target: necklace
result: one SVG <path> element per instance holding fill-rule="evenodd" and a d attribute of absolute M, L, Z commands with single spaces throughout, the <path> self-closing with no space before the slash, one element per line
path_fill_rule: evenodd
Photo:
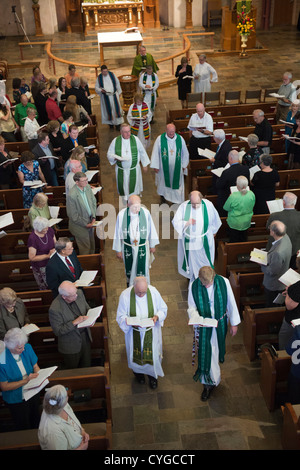
<path fill-rule="evenodd" d="M 42 238 L 44 237 L 39 237 L 41 236 L 37 235 L 42 243 L 45 245 L 48 243 L 48 234 L 47 232 L 45 236 L 44 234 L 44 236 L 46 240 L 45 243 Z"/>

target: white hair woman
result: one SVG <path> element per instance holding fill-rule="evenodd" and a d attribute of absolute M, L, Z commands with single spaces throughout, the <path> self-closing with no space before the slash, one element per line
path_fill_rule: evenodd
<path fill-rule="evenodd" d="M 228 226 L 229 242 L 231 243 L 247 241 L 247 231 L 251 224 L 251 220 L 253 215 L 253 208 L 255 204 L 255 196 L 253 192 L 248 189 L 248 179 L 244 176 L 239 176 L 236 181 L 237 191 L 232 193 L 228 198 L 223 207 L 224 210 L 228 212 L 227 222 Z"/>
<path fill-rule="evenodd" d="M 41 192 L 35 195 L 33 199 L 32 205 L 29 210 L 28 212 L 29 220 L 30 218 L 31 227 L 33 227 L 33 222 L 36 217 L 39 216 L 48 219 L 49 221 L 51 217 L 49 208 L 48 203 L 48 197 L 45 193 Z"/>
<path fill-rule="evenodd" d="M 206 62 L 206 54 L 199 54 L 199 63 L 195 67 L 193 75 L 194 77 L 194 93 L 205 92 L 211 92 L 211 83 L 218 82 L 218 75 L 215 69 L 211 65 Z"/>
<path fill-rule="evenodd" d="M 4 338 L 5 350 L 4 352 L 6 361 L 0 361 L 0 387 L 3 399 L 10 411 L 15 425 L 15 430 L 37 428 L 39 423 L 40 417 L 39 407 L 40 401 L 39 393 L 35 395 L 30 399 L 25 402 L 23 394 L 23 387 L 31 380 L 36 378 L 40 369 L 37 363 L 37 357 L 31 346 L 28 342 L 27 335 L 19 328 L 12 328 L 6 333 Z"/>
<path fill-rule="evenodd" d="M 242 163 L 250 168 L 256 165 L 260 165 L 260 157 L 263 153 L 262 149 L 257 146 L 259 139 L 257 135 L 255 134 L 249 134 L 247 137 L 249 148 L 242 158 Z"/>
<path fill-rule="evenodd" d="M 30 320 L 27 311 L 26 307 L 22 299 L 18 298 L 16 293 L 12 288 L 6 287 L 0 290 L 0 340 L 4 340 L 4 337 L 8 330 L 15 327 L 20 328 L 30 323 Z"/>
<path fill-rule="evenodd" d="M 40 290 L 47 290 L 48 288 L 46 281 L 46 266 L 49 259 L 55 251 L 55 245 L 56 239 L 54 230 L 49 225 L 49 221 L 45 218 L 38 216 L 33 220 L 33 230 L 29 236 L 28 241 L 28 256 L 31 263 L 33 274 Z"/>
<path fill-rule="evenodd" d="M 39 426 L 38 435 L 40 445 L 43 450 L 85 450 L 88 448 L 89 436 L 84 430 L 81 425 L 68 402 L 68 398 L 67 391 L 64 386 L 58 384 L 48 389 L 44 397 L 43 406 L 43 410 Z"/>

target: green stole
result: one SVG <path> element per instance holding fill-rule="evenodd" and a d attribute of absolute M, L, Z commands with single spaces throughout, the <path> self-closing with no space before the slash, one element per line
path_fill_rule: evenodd
<path fill-rule="evenodd" d="M 134 136 L 130 135 L 130 144 L 132 161 L 130 169 L 129 188 L 129 194 L 135 193 L 134 192 L 136 184 L 136 169 L 138 162 L 138 154 L 136 141 Z M 118 192 L 120 196 L 125 196 L 124 183 L 124 170 L 120 161 L 117 161 L 118 172 L 117 173 L 117 184 Z M 116 155 L 121 156 L 122 154 L 122 137 L 121 135 L 116 138 L 115 145 L 115 151 Z"/>
<path fill-rule="evenodd" d="M 188 271 L 188 267 L 187 263 L 189 255 L 189 247 L 190 239 L 189 241 L 190 229 L 190 225 L 186 231 L 186 235 L 184 238 L 184 245 L 185 255 L 183 261 L 182 269 L 186 272 Z M 209 221 L 207 208 L 205 203 L 203 199 L 202 199 L 201 203 L 203 219 L 203 234 L 206 234 L 209 225 Z M 207 257 L 212 268 L 214 267 L 212 263 L 210 253 L 208 240 L 207 235 L 203 235 L 203 246 Z M 184 217 L 184 221 L 188 221 L 190 219 L 191 211 L 192 206 L 190 200 L 187 204 Z"/>
<path fill-rule="evenodd" d="M 152 345 L 153 339 L 152 328 L 151 328 L 145 332 L 143 347 L 143 355 L 141 349 L 141 341 L 140 334 L 139 330 L 133 328 L 133 362 L 142 365 L 148 364 L 153 365 L 153 358 Z M 130 317 L 136 317 L 136 301 L 134 288 L 132 287 L 130 294 Z M 152 296 L 150 291 L 148 287 L 147 292 L 148 318 L 152 318 L 154 315 L 154 310 Z"/>
<path fill-rule="evenodd" d="M 152 89 L 151 100 L 151 110 L 155 109 L 154 108 L 155 102 L 155 93 Z M 147 81 L 147 75 L 149 75 L 145 72 L 143 76 L 143 84 L 145 85 Z M 154 87 L 156 81 L 154 73 L 152 73 L 152 87 Z M 143 96 L 145 96 L 145 91 L 143 91 Z"/>
<path fill-rule="evenodd" d="M 182 144 L 181 137 L 176 133 L 176 152 L 174 172 L 173 177 L 172 186 L 171 186 L 169 170 L 168 140 L 165 133 L 161 135 L 161 155 L 164 175 L 165 187 L 171 188 L 175 190 L 179 189 L 180 176 L 181 172 L 181 158 Z"/>
<path fill-rule="evenodd" d="M 147 229 L 147 221 L 145 213 L 142 207 L 139 213 L 139 229 L 140 237 L 138 249 L 137 267 L 136 276 L 146 276 L 146 251 Z M 131 209 L 127 208 L 123 216 L 122 226 L 122 230 L 124 243 L 124 256 L 125 268 L 126 276 L 130 279 L 133 261 L 133 251 L 130 238 L 130 210 Z M 137 244 L 137 240 L 135 244 Z"/>
<path fill-rule="evenodd" d="M 219 362 L 223 364 L 225 357 L 225 342 L 227 331 L 227 317 L 226 313 L 227 303 L 227 290 L 225 280 L 217 274 L 214 279 L 214 318 L 218 320 L 217 332 L 217 336 L 219 351 Z M 214 385 L 210 376 L 211 360 L 211 353 L 212 355 L 211 345 L 212 327 L 200 327 L 197 329 L 199 335 L 198 358 L 198 368 L 193 378 L 195 381 L 200 380 L 204 380 L 204 383 Z M 192 294 L 199 314 L 205 318 L 212 318 L 207 290 L 198 277 L 192 284 Z"/>

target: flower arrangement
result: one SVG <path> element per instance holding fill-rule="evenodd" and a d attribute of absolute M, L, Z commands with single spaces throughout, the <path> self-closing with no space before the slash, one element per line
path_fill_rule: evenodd
<path fill-rule="evenodd" d="M 240 35 L 250 35 L 250 33 L 255 31 L 254 26 L 254 19 L 249 16 L 249 15 L 242 12 L 242 14 L 241 15 L 237 14 L 237 28 L 239 32 Z"/>

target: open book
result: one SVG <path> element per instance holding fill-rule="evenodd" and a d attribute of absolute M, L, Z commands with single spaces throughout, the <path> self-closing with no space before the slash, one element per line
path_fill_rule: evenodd
<path fill-rule="evenodd" d="M 59 159 L 59 157 L 51 155 L 50 156 L 46 155 L 45 156 L 41 156 L 37 158 L 40 159 L 48 159 L 52 158 L 55 159 Z"/>
<path fill-rule="evenodd" d="M 1 216 L 0 217 L 0 229 L 9 225 L 13 224 L 14 222 L 14 221 L 13 217 L 12 212 L 9 212 Z"/>
<path fill-rule="evenodd" d="M 60 207 L 61 206 L 48 206 L 49 208 L 49 210 L 51 218 L 57 218 L 59 213 Z"/>
<path fill-rule="evenodd" d="M 100 186 L 98 187 L 91 187 L 93 194 L 95 195 L 102 190 L 102 187 Z"/>
<path fill-rule="evenodd" d="M 126 319 L 127 325 L 132 326 L 138 326 L 143 328 L 152 327 L 154 326 L 153 319 L 151 318 L 144 318 L 142 319 L 138 317 L 127 317 Z"/>
<path fill-rule="evenodd" d="M 48 224 L 49 222 L 49 227 L 51 227 L 55 225 L 60 223 L 63 219 L 61 218 L 50 218 Z"/>
<path fill-rule="evenodd" d="M 26 333 L 24 334 L 28 335 L 34 332 L 39 330 L 39 327 L 36 325 L 31 323 L 26 325 L 24 325 L 21 329 Z"/>
<path fill-rule="evenodd" d="M 124 33 L 132 33 L 139 32 L 139 31 L 138 27 L 129 27 L 131 28 L 126 28 L 124 31 Z"/>
<path fill-rule="evenodd" d="M 296 282 L 300 281 L 300 274 L 291 268 L 289 268 L 278 280 L 288 287 L 289 286 L 296 283 Z"/>
<path fill-rule="evenodd" d="M 218 325 L 218 320 L 217 320 L 213 318 L 205 318 L 199 315 L 198 311 L 197 310 L 193 308 L 189 308 L 188 311 L 189 316 L 189 320 L 188 325 L 197 325 L 205 327 L 217 327 Z"/>
<path fill-rule="evenodd" d="M 0 167 L 3 165 L 10 163 L 12 163 L 17 160 L 19 160 L 19 158 L 8 158 L 7 160 L 3 161 L 0 165 Z"/>
<path fill-rule="evenodd" d="M 115 154 L 114 153 L 114 157 L 116 160 L 123 161 L 128 161 L 132 158 L 129 156 L 127 157 L 123 156 L 119 156 Z"/>
<path fill-rule="evenodd" d="M 276 98 L 285 98 L 285 95 L 280 95 L 277 93 L 270 93 L 269 96 Z"/>
<path fill-rule="evenodd" d="M 103 307 L 103 305 L 96 307 L 88 310 L 87 314 L 86 315 L 88 318 L 82 322 L 77 325 L 78 328 L 89 327 L 94 325 L 97 319 L 101 314 Z"/>
<path fill-rule="evenodd" d="M 252 261 L 263 265 L 267 265 L 267 251 L 259 250 L 261 249 L 254 248 L 254 249 L 250 254 L 250 261 Z"/>
<path fill-rule="evenodd" d="M 34 189 L 37 188 L 42 187 L 47 185 L 47 183 L 44 183 L 40 180 L 36 180 L 32 181 L 24 181 L 23 186 L 26 187 L 30 187 Z"/>
<path fill-rule="evenodd" d="M 239 139 L 248 143 L 248 138 L 243 136 L 239 136 Z"/>
<path fill-rule="evenodd" d="M 291 320 L 291 323 L 293 327 L 299 326 L 300 324 L 300 318 L 296 318 L 298 319 Z"/>
<path fill-rule="evenodd" d="M 94 176 L 98 173 L 99 173 L 99 170 L 89 170 L 85 172 L 85 176 L 87 176 L 89 182 L 91 181 Z"/>
<path fill-rule="evenodd" d="M 270 214 L 274 213 L 275 212 L 280 212 L 284 210 L 283 204 L 283 200 L 281 199 L 277 199 L 270 201 L 266 201 L 267 204 L 269 209 Z"/>
<path fill-rule="evenodd" d="M 221 167 L 211 170 L 211 174 L 212 173 L 219 177 L 222 175 L 223 171 L 229 168 L 230 167 L 229 162 L 225 167 Z"/>
<path fill-rule="evenodd" d="M 231 194 L 238 191 L 238 190 L 237 186 L 231 186 L 230 189 Z M 247 189 L 248 192 L 250 189 L 248 185 L 246 189 Z"/>
<path fill-rule="evenodd" d="M 187 75 L 182 78 L 183 79 L 187 79 L 185 78 L 194 79 L 194 77 L 192 76 Z"/>
<path fill-rule="evenodd" d="M 76 287 L 78 287 L 89 286 L 94 280 L 98 272 L 98 270 L 91 270 L 87 271 L 83 271 L 79 279 L 75 281 Z"/>
<path fill-rule="evenodd" d="M 89 98 L 90 100 L 94 98 L 95 96 L 96 98 L 96 94 L 92 94 L 88 96 L 88 100 Z"/>
<path fill-rule="evenodd" d="M 202 149 L 198 148 L 198 153 L 199 155 L 209 159 L 211 159 L 215 157 L 215 152 L 212 151 L 206 148 L 207 149 Z"/>
<path fill-rule="evenodd" d="M 89 124 L 86 124 L 78 127 L 78 132 L 80 133 L 89 126 L 87 125 Z"/>
<path fill-rule="evenodd" d="M 57 366 L 53 366 L 45 369 L 40 369 L 38 373 L 38 377 L 29 381 L 28 383 L 23 386 L 23 390 L 24 396 L 25 401 L 29 400 L 31 397 L 35 395 L 43 388 L 49 383 L 48 377 L 57 369 Z"/>
<path fill-rule="evenodd" d="M 254 175 L 256 172 L 261 171 L 261 168 L 257 165 L 254 166 L 250 168 L 249 169 L 250 176 L 250 180 L 252 180 Z"/>

